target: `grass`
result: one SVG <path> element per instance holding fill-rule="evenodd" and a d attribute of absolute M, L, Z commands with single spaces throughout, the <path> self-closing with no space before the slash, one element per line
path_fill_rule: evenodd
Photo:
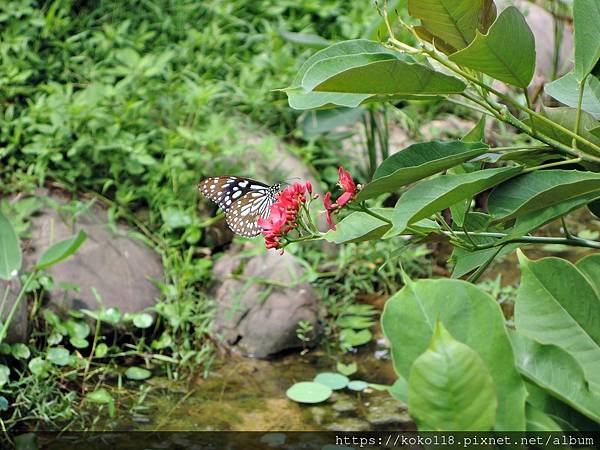
<path fill-rule="evenodd" d="M 280 30 L 316 34 L 331 41 L 360 37 L 373 30 L 380 18 L 369 2 L 331 1 L 199 1 L 186 0 L 142 1 L 132 10 L 126 2 L 58 0 L 52 1 L 16 0 L 0 4 L 0 100 L 3 106 L 0 128 L 0 182 L 2 195 L 20 194 L 17 201 L 2 200 L 0 207 L 11 218 L 22 240 L 29 238 L 27 218 L 41 206 L 33 192 L 40 187 L 57 188 L 73 194 L 74 200 L 63 207 L 65 215 L 77 216 L 92 204 L 80 196 L 84 193 L 108 208 L 110 221 L 125 220 L 139 230 L 139 236 L 161 253 L 166 271 L 162 298 L 156 307 L 158 320 L 149 330 L 133 326 L 134 319 L 101 310 L 96 317 L 103 322 L 123 321 L 130 324 L 128 334 L 102 337 L 98 329 L 89 329 L 78 312 L 62 319 L 52 315 L 43 307 L 43 289 L 52 289 L 52 278 L 40 273 L 32 285 L 33 304 L 30 314 L 35 329 L 27 345 L 31 355 L 16 359 L 10 346 L 0 348 L 0 360 L 13 368 L 10 379 L 0 387 L 0 429 L 86 429 L 96 425 L 85 409 L 94 405 L 110 416 L 126 393 L 125 367 L 134 365 L 165 373 L 174 381 L 209 369 L 215 353 L 209 335 L 212 322 L 212 300 L 202 293 L 210 281 L 214 247 L 207 230 L 212 223 L 209 209 L 198 213 L 196 186 L 201 177 L 222 173 L 253 174 L 257 168 L 248 165 L 245 156 L 250 150 L 268 162 L 273 150 L 257 148 L 248 135 L 262 132 L 288 140 L 291 148 L 310 165 L 317 159 L 328 159 L 335 170 L 335 154 L 330 151 L 331 140 L 305 141 L 293 133 L 299 116 L 276 89 L 287 85 L 302 61 L 315 50 L 283 39 Z M 348 286 L 356 280 L 360 290 L 369 285 L 388 286 L 395 274 L 373 274 L 367 263 L 348 276 Z M 355 292 L 344 288 L 335 290 L 326 277 L 320 286 L 330 305 L 353 303 Z M 305 257 L 315 265 L 326 256 L 315 247 Z M 320 175 L 327 165 L 316 165 L 316 173 L 325 186 L 335 180 Z M 353 267 L 351 254 L 341 254 L 337 262 Z M 68 354 L 49 353 L 51 348 L 64 343 Z M 365 261 L 375 254 L 360 254 Z"/>

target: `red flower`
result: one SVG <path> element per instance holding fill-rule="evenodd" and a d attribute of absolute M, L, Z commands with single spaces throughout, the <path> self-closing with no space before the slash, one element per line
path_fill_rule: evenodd
<path fill-rule="evenodd" d="M 306 192 L 311 192 L 312 187 L 308 181 L 305 185 L 298 183 L 288 187 L 279 194 L 277 200 L 270 208 L 270 216 L 266 219 L 259 218 L 258 223 L 262 229 L 262 233 L 265 237 L 265 244 L 267 248 L 281 248 L 282 244 L 280 239 L 296 227 L 298 215 L 302 204 L 306 202 Z"/>
<path fill-rule="evenodd" d="M 326 213 L 326 218 L 328 226 L 330 230 L 335 230 L 336 227 L 332 219 L 332 212 L 336 210 L 338 206 L 336 203 L 331 203 L 331 192 L 327 192 L 323 198 L 323 201 Z"/>
<path fill-rule="evenodd" d="M 343 166 L 340 166 L 338 171 L 339 179 L 339 185 L 343 188 L 345 192 L 339 197 L 336 203 L 341 207 L 348 203 L 357 193 L 357 187 L 352 178 L 349 172 L 344 170 Z"/>

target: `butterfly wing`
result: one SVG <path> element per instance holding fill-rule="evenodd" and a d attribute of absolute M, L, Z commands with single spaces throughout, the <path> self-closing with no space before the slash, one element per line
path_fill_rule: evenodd
<path fill-rule="evenodd" d="M 254 237 L 260 234 L 261 229 L 258 223 L 258 217 L 267 218 L 270 213 L 270 208 L 276 199 L 276 195 L 279 190 L 279 185 L 271 187 L 263 183 L 246 178 L 221 176 L 205 179 L 199 185 L 200 192 L 219 206 L 225 213 L 227 223 L 230 229 L 235 233 L 245 237 Z"/>
<path fill-rule="evenodd" d="M 267 188 L 267 192 L 253 191 L 247 193 L 234 203 L 230 209 L 226 213 L 226 220 L 231 230 L 235 233 L 245 237 L 254 237 L 260 234 L 261 228 L 258 224 L 258 218 L 267 218 L 270 213 L 270 208 L 276 198 L 271 194 L 272 189 Z"/>
<path fill-rule="evenodd" d="M 251 191 L 268 191 L 269 186 L 260 182 L 246 178 L 231 176 L 210 177 L 200 182 L 199 189 L 202 194 L 214 202 L 226 213 L 231 209 L 233 204 L 247 193 Z"/>

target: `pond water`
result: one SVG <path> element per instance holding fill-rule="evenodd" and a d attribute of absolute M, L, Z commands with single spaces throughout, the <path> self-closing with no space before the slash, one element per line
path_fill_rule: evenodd
<path fill-rule="evenodd" d="M 125 418 L 123 412 L 117 423 L 107 424 L 108 428 L 153 431 L 177 431 L 184 430 L 209 431 L 242 430 L 246 431 L 369 430 L 413 428 L 404 406 L 387 393 L 371 389 L 358 393 L 346 389 L 335 392 L 328 401 L 314 405 L 306 405 L 293 402 L 286 397 L 286 390 L 295 382 L 312 380 L 319 372 L 335 371 L 336 360 L 322 351 L 313 351 L 305 355 L 291 354 L 272 360 L 259 360 L 232 356 L 222 359 L 216 363 L 206 378 L 199 378 L 187 385 L 175 385 L 166 379 L 156 378 L 147 381 L 154 387 L 144 402 L 145 408 Z M 391 384 L 397 379 L 386 351 L 373 345 L 345 359 L 358 364 L 358 372 L 349 377 L 379 384 Z"/>

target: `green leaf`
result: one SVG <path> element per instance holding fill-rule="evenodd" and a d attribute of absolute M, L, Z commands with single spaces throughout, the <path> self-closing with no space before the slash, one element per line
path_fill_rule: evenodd
<path fill-rule="evenodd" d="M 579 83 L 576 76 L 573 72 L 569 73 L 551 83 L 545 85 L 544 89 L 546 93 L 562 103 L 575 109 L 578 105 L 579 91 Z M 596 119 L 600 119 L 600 80 L 593 76 L 588 76 L 584 86 L 584 91 L 581 108 Z"/>
<path fill-rule="evenodd" d="M 481 266 L 495 256 L 498 258 L 506 255 L 512 252 L 518 248 L 520 244 L 507 244 L 500 251 L 495 247 L 471 251 L 461 248 L 455 247 L 451 258 L 454 263 L 452 274 L 452 278 L 459 278 L 473 271 Z M 489 241 L 499 241 L 501 240 L 492 238 Z"/>
<path fill-rule="evenodd" d="M 318 67 L 309 69 L 305 77 L 306 82 L 303 86 L 317 92 L 329 92 L 392 96 L 415 95 L 430 95 L 462 93 L 466 86 L 462 81 L 454 77 L 433 70 L 426 66 L 397 59 L 386 59 L 346 69 L 331 75 L 333 69 L 325 71 L 325 67 L 329 68 L 329 60 L 325 61 Z"/>
<path fill-rule="evenodd" d="M 596 217 L 600 219 L 600 200 L 596 200 L 591 202 L 587 205 L 587 206 L 590 212 Z"/>
<path fill-rule="evenodd" d="M 573 7 L 574 36 L 575 58 L 574 72 L 578 80 L 583 80 L 593 69 L 600 59 L 600 33 L 598 33 L 598 27 L 600 23 L 600 3 L 596 0 L 573 0 Z"/>
<path fill-rule="evenodd" d="M 10 374 L 10 370 L 7 366 L 0 364 L 0 387 L 1 387 L 7 383 L 8 383 Z"/>
<path fill-rule="evenodd" d="M 325 401 L 332 395 L 332 391 L 329 387 L 319 383 L 311 382 L 299 382 L 291 386 L 286 392 L 287 397 L 294 401 L 301 403 L 319 403 Z"/>
<path fill-rule="evenodd" d="M 399 376 L 392 386 L 388 387 L 388 391 L 392 397 L 406 404 L 408 403 L 408 382 L 403 376 Z"/>
<path fill-rule="evenodd" d="M 396 60 L 399 55 L 394 55 L 387 52 L 385 53 L 366 53 L 336 56 L 321 60 L 312 65 L 307 71 L 303 77 L 301 86 L 306 92 L 310 92 L 325 81 L 333 77 L 350 69 L 367 66 L 372 63 L 389 60 Z M 321 89 L 321 91 L 332 92 L 348 92 L 344 90 L 337 90 Z M 363 91 L 354 93 L 367 93 L 371 94 L 376 92 Z"/>
<path fill-rule="evenodd" d="M 359 121 L 365 112 L 363 108 L 360 107 L 356 108 L 337 108 L 325 110 L 309 111 L 303 115 L 298 125 L 305 139 L 312 139 L 326 133 L 328 133 L 340 127 L 348 125 L 352 125 Z"/>
<path fill-rule="evenodd" d="M 146 313 L 139 313 L 134 315 L 133 322 L 136 327 L 139 328 L 143 329 L 148 328 L 153 324 L 153 318 L 150 314 Z"/>
<path fill-rule="evenodd" d="M 397 55 L 398 53 L 383 46 L 375 42 L 363 39 L 357 39 L 338 43 L 319 51 L 306 60 L 300 68 L 293 81 L 291 87 L 285 90 L 290 107 L 297 109 L 312 109 L 329 106 L 356 107 L 368 99 L 373 96 L 366 94 L 347 94 L 314 92 L 306 93 L 302 86 L 302 81 L 308 69 L 318 62 L 333 57 L 368 53 Z"/>
<path fill-rule="evenodd" d="M 462 138 L 462 142 L 472 142 L 479 143 L 485 141 L 485 133 L 486 115 L 483 113 L 477 124 Z"/>
<path fill-rule="evenodd" d="M 527 419 L 526 428 L 527 432 L 551 432 L 562 431 L 562 429 L 555 420 L 552 419 L 549 415 L 542 411 L 534 407 L 528 403 L 526 406 L 526 421 Z"/>
<path fill-rule="evenodd" d="M 429 348 L 413 362 L 410 371 L 408 387 L 409 412 L 416 422 L 420 431 L 489 431 L 494 425 L 498 402 L 493 379 L 480 356 L 468 346 L 454 339 L 438 320 L 435 327 Z"/>
<path fill-rule="evenodd" d="M 126 379 L 127 378 L 131 380 L 144 380 L 151 377 L 152 375 L 151 371 L 148 370 L 144 368 L 138 367 L 129 367 L 125 372 Z"/>
<path fill-rule="evenodd" d="M 552 345 L 542 345 L 518 332 L 510 332 L 510 336 L 515 355 L 516 364 L 520 372 L 538 385 L 596 422 L 600 422 L 600 394 L 589 390 L 580 364 L 570 355 L 559 347 Z"/>
<path fill-rule="evenodd" d="M 102 404 L 111 404 L 114 400 L 111 394 L 104 388 L 99 388 L 94 391 L 90 392 L 86 394 L 85 399 L 93 403 Z"/>
<path fill-rule="evenodd" d="M 339 390 L 344 388 L 348 385 L 349 381 L 347 377 L 343 375 L 338 373 L 328 372 L 324 372 L 317 375 L 313 380 L 315 383 L 319 383 L 329 387 L 330 389 L 335 390 Z"/>
<path fill-rule="evenodd" d="M 522 170 L 518 167 L 502 167 L 491 169 L 482 170 L 471 173 L 451 175 L 443 175 L 430 180 L 422 181 L 404 193 L 395 206 L 392 218 L 393 225 L 386 236 L 392 236 L 403 232 L 407 226 L 417 221 L 428 217 L 456 203 L 461 200 L 471 198 L 478 193 L 490 188 L 514 176 Z"/>
<path fill-rule="evenodd" d="M 368 329 L 364 329 L 359 331 L 355 331 L 348 328 L 346 328 L 341 330 L 339 337 L 341 343 L 344 348 L 351 347 L 355 347 L 369 343 L 373 337 L 372 333 Z"/>
<path fill-rule="evenodd" d="M 7 411 L 9 407 L 10 406 L 8 401 L 4 396 L 0 396 L 0 411 L 3 412 Z"/>
<path fill-rule="evenodd" d="M 470 347 L 481 357 L 494 381 L 498 398 L 498 407 L 496 415 L 496 431 L 505 430 L 522 430 L 525 426 L 525 403 L 526 391 L 522 380 L 514 365 L 514 359 L 504 324 L 504 317 L 498 304 L 491 296 L 472 284 L 460 280 L 440 279 L 438 280 L 420 280 L 410 283 L 387 301 L 382 318 L 383 331 L 391 344 L 393 363 L 397 373 L 406 378 L 414 361 L 426 350 L 432 337 L 435 323 L 439 318 L 455 339 Z"/>
<path fill-rule="evenodd" d="M 47 354 L 46 359 L 54 364 L 59 366 L 63 366 L 67 365 L 70 361 L 70 354 L 68 350 L 62 347 L 54 347 L 49 349 Z"/>
<path fill-rule="evenodd" d="M 107 344 L 103 343 L 101 343 L 97 345 L 95 351 L 95 357 L 98 358 L 102 358 L 106 356 L 108 352 L 108 348 Z"/>
<path fill-rule="evenodd" d="M 535 171 L 521 175 L 503 183 L 495 188 L 490 195 L 488 201 L 488 209 L 493 218 L 493 223 L 505 222 L 531 212 L 536 211 L 583 196 L 593 196 L 596 191 L 600 197 L 600 174 L 573 170 L 556 170 Z"/>
<path fill-rule="evenodd" d="M 595 288 L 596 292 L 600 299 L 600 254 L 597 253 L 586 256 L 581 259 L 575 264 L 578 269 L 587 277 L 591 285 Z"/>
<path fill-rule="evenodd" d="M 337 244 L 359 242 L 377 239 L 384 235 L 390 227 L 390 224 L 359 210 L 350 214 L 337 224 L 335 230 L 330 230 L 325 234 L 324 239 Z M 393 211 L 391 208 L 373 208 L 373 211 L 387 218 L 391 218 Z"/>
<path fill-rule="evenodd" d="M 432 175 L 467 161 L 483 154 L 488 150 L 487 146 L 481 142 L 469 143 L 458 141 L 443 142 L 439 140 L 414 144 L 396 153 L 385 160 L 375 171 L 372 182 L 365 185 L 359 194 L 358 200 L 362 201 L 384 193 L 396 192 L 401 187 Z"/>
<path fill-rule="evenodd" d="M 600 192 L 598 192 L 569 199 L 558 204 L 550 206 L 530 212 L 518 217 L 513 227 L 510 228 L 508 236 L 499 240 L 498 242 L 508 241 L 517 237 L 523 236 L 560 217 L 576 209 L 584 206 L 594 199 L 600 197 Z"/>
<path fill-rule="evenodd" d="M 449 59 L 458 64 L 481 72 L 501 81 L 518 87 L 525 88 L 530 84 L 535 68 L 535 44 L 533 35 L 523 16 L 517 8 L 510 6 L 503 11 L 492 25 L 487 35 L 477 32 L 477 36 L 467 48 L 449 56 Z"/>
<path fill-rule="evenodd" d="M 35 357 L 29 361 L 28 366 L 29 369 L 33 375 L 43 377 L 47 375 L 48 371 L 48 364 L 43 358 L 39 357 Z"/>
<path fill-rule="evenodd" d="M 348 376 L 352 375 L 357 372 L 358 368 L 356 363 L 355 362 L 348 364 L 344 364 L 340 362 L 339 361 L 336 365 L 336 370 L 343 375 Z"/>
<path fill-rule="evenodd" d="M 75 348 L 82 349 L 86 348 L 90 345 L 87 339 L 75 337 L 70 337 L 69 341 Z"/>
<path fill-rule="evenodd" d="M 31 353 L 29 349 L 26 344 L 20 343 L 16 343 L 11 345 L 11 355 L 17 359 L 29 359 Z"/>
<path fill-rule="evenodd" d="M 434 42 L 441 41 L 456 50 L 462 49 L 469 45 L 475 37 L 477 29 L 485 33 L 496 16 L 496 9 L 492 0 L 408 0 L 408 11 L 411 16 L 421 20 L 422 28 L 433 37 Z"/>
<path fill-rule="evenodd" d="M 572 130 L 575 128 L 577 112 L 575 108 L 563 107 L 552 108 L 544 107 L 540 113 L 549 119 L 567 129 Z M 581 111 L 579 130 L 579 135 L 595 145 L 600 146 L 600 136 L 596 136 L 593 131 L 600 125 L 600 123 L 585 111 Z M 549 137 L 570 147 L 572 143 L 572 137 L 562 131 L 558 130 L 536 117 L 535 116 L 533 122 L 536 129 Z M 588 145 L 578 141 L 577 145 L 580 150 L 592 154 L 596 154 L 599 152 Z M 524 121 L 530 124 L 532 122 L 528 119 Z"/>
<path fill-rule="evenodd" d="M 305 47 L 321 49 L 331 44 L 331 42 L 324 38 L 318 35 L 302 33 L 285 31 L 286 30 L 280 30 L 279 33 L 284 39 L 295 44 L 301 45 Z"/>
<path fill-rule="evenodd" d="M 39 259 L 36 265 L 36 269 L 41 270 L 52 266 L 66 259 L 75 253 L 87 238 L 86 233 L 81 229 L 78 234 L 72 237 L 59 242 L 53 245 L 44 252 Z"/>
<path fill-rule="evenodd" d="M 340 317 L 336 320 L 336 325 L 341 328 L 345 328 L 362 329 L 369 328 L 374 325 L 374 321 L 370 318 L 366 317 L 349 315 L 345 315 Z"/>
<path fill-rule="evenodd" d="M 518 332 L 543 344 L 555 345 L 570 354 L 582 367 L 586 377 L 593 389 L 600 390 L 600 298 L 586 276 L 571 263 L 561 258 L 551 257 L 533 261 L 528 259 L 520 252 L 518 253 L 522 274 L 515 307 L 515 325 Z"/>
<path fill-rule="evenodd" d="M 0 279 L 9 280 L 16 276 L 22 265 L 22 255 L 17 236 L 13 227 L 9 220 L 0 212 Z"/>

